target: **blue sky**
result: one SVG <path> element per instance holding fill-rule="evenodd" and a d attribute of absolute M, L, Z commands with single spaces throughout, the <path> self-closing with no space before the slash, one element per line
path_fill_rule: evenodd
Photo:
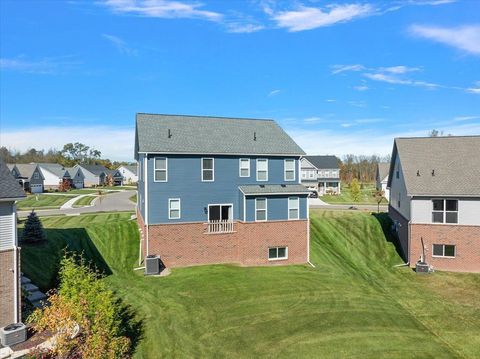
<path fill-rule="evenodd" d="M 253 0 L 237 1 L 144 0 L 52 1 L 1 0 L 0 5 L 0 144 L 15 149 L 61 147 L 65 142 L 79 141 L 97 148 L 112 159 L 127 160 L 132 159 L 134 118 L 136 112 L 209 115 L 276 119 L 309 154 L 389 154 L 394 137 L 426 135 L 433 128 L 457 135 L 480 134 L 480 0 L 324 1 L 318 0 L 284 1 Z"/>

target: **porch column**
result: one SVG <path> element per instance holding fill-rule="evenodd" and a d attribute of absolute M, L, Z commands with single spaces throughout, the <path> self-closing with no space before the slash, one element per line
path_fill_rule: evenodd
<path fill-rule="evenodd" d="M 340 185 L 341 181 L 339 179 L 338 184 L 338 194 L 342 193 L 341 192 Z"/>

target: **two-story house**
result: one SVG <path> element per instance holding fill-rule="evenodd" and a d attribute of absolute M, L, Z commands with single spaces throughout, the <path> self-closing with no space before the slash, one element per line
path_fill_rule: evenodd
<path fill-rule="evenodd" d="M 16 323 L 21 321 L 21 298 L 20 275 L 20 256 L 17 238 L 16 217 L 16 201 L 25 198 L 25 194 L 17 180 L 12 175 L 4 163 L 0 160 L 0 328 L 12 323 Z"/>
<path fill-rule="evenodd" d="M 138 162 L 138 194 L 137 209 L 138 221 L 142 234 L 142 255 L 159 255 L 166 267 L 174 267 L 218 263 L 238 263 L 242 265 L 263 265 L 305 263 L 309 260 L 309 228 L 307 199 L 308 191 L 300 183 L 300 158 L 305 152 L 272 120 L 262 120 L 193 116 L 142 114 L 136 114 L 135 158 Z"/>
<path fill-rule="evenodd" d="M 390 163 L 378 163 L 377 165 L 376 176 L 376 189 L 383 191 L 385 199 L 389 200 L 389 190 L 387 187 L 389 175 Z"/>
<path fill-rule="evenodd" d="M 301 181 L 306 187 L 315 188 L 319 195 L 332 194 L 341 194 L 340 176 L 339 159 L 335 156 L 327 155 L 325 156 L 304 156 L 301 160 Z"/>
<path fill-rule="evenodd" d="M 424 244 L 425 254 L 425 261 L 436 269 L 449 271 L 480 272 L 480 136 L 471 136 L 457 137 L 444 137 L 414 138 L 397 138 L 394 142 L 388 184 L 390 191 L 389 214 L 393 220 L 406 261 L 413 267 L 422 255 L 422 239 Z"/>

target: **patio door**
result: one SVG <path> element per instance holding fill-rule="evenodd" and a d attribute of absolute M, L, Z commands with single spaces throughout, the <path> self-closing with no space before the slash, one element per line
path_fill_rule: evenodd
<path fill-rule="evenodd" d="M 227 204 L 223 205 L 209 205 L 208 208 L 208 220 L 209 222 L 218 221 L 232 221 L 233 219 L 233 206 L 230 204 Z"/>

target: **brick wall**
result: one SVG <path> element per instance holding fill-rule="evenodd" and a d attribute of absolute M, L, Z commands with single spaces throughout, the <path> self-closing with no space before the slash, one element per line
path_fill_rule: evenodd
<path fill-rule="evenodd" d="M 445 225 L 439 224 L 411 224 L 411 264 L 413 267 L 421 254 L 421 242 L 420 238 L 423 238 L 426 251 L 426 261 L 436 269 L 441 270 L 461 272 L 475 272 L 480 273 L 480 226 Z M 432 257 L 432 244 L 447 244 L 456 245 L 456 257 L 452 258 Z"/>
<path fill-rule="evenodd" d="M 396 221 L 400 224 L 397 227 L 397 235 L 402 252 L 402 256 L 405 261 L 409 261 L 409 251 L 408 230 L 409 232 L 408 224 L 408 220 L 401 214 L 395 209 L 391 206 L 389 206 L 389 215 L 392 221 Z"/>
<path fill-rule="evenodd" d="M 14 251 L 13 250 L 1 251 L 0 254 L 0 328 L 15 321 L 13 306 L 15 301 L 14 294 L 14 273 L 12 270 L 14 267 Z M 17 298 L 18 304 L 16 305 L 20 306 L 19 298 Z"/>
<path fill-rule="evenodd" d="M 308 220 L 284 221 L 253 223 L 234 222 L 234 233 L 220 234 L 205 234 L 208 225 L 201 223 L 166 224 L 149 226 L 149 254 L 160 254 L 163 263 L 168 267 L 176 267 L 220 263 L 237 263 L 243 265 L 277 265 L 306 263 L 308 256 L 307 233 Z M 268 261 L 268 248 L 273 246 L 288 246 L 288 260 Z"/>

